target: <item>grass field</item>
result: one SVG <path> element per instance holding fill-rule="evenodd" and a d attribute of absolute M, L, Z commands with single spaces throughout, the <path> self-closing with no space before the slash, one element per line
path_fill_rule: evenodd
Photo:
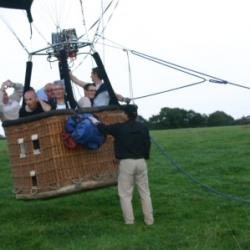
<path fill-rule="evenodd" d="M 0 141 L 0 250 L 17 249 L 47 249 L 65 249 L 69 250 L 88 249 L 155 249 L 195 249 L 199 250 L 216 249 L 250 249 L 250 205 L 224 199 L 202 188 L 175 169 L 157 149 L 153 144 L 151 158 L 149 162 L 149 176 L 155 216 L 155 225 L 146 227 L 143 222 L 138 195 L 135 192 L 134 205 L 136 220 L 136 225 L 124 225 L 122 219 L 116 187 L 108 188 L 49 200 L 37 201 L 17 201 L 11 192 L 12 184 L 6 141 Z M 250 127 L 233 126 L 235 127 L 222 127 L 157 131 L 151 131 L 152 137 L 161 144 L 183 169 L 202 182 L 222 192 L 240 197 L 250 201 Z"/>

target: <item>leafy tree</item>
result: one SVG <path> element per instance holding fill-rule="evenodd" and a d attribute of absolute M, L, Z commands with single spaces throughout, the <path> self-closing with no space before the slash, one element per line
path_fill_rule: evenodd
<path fill-rule="evenodd" d="M 153 115 L 153 116 L 149 118 L 149 122 L 148 122 L 150 130 L 151 129 L 162 129 L 163 127 L 161 125 L 161 121 L 159 115 Z"/>
<path fill-rule="evenodd" d="M 202 127 L 206 126 L 207 122 L 207 115 L 204 114 L 202 115 L 199 113 L 194 112 L 193 110 L 189 110 L 188 112 L 187 110 L 187 118 L 186 118 L 188 121 L 188 126 L 191 127 Z"/>
<path fill-rule="evenodd" d="M 222 111 L 217 111 L 209 115 L 207 122 L 207 125 L 210 126 L 217 126 L 232 125 L 234 122 L 234 118 Z"/>
<path fill-rule="evenodd" d="M 250 116 L 245 116 L 247 117 L 243 116 L 242 118 L 235 120 L 234 124 L 237 125 L 241 125 L 250 124 Z"/>
<path fill-rule="evenodd" d="M 149 118 L 149 123 L 151 128 L 156 129 L 176 128 L 187 127 L 189 126 L 189 121 L 187 117 L 187 111 L 183 109 L 175 108 L 170 108 L 166 107 L 161 109 L 160 113 Z"/>
<path fill-rule="evenodd" d="M 0 134 L 0 140 L 3 140 L 7 138 L 5 136 Z"/>
<path fill-rule="evenodd" d="M 160 113 L 149 118 L 148 125 L 150 129 L 157 129 L 178 128 L 193 127 L 216 126 L 222 126 L 238 124 L 250 124 L 250 117 L 244 117 L 234 122 L 234 118 L 222 111 L 217 111 L 213 113 L 208 116 L 205 114 L 196 113 L 195 111 L 191 110 L 188 111 L 183 109 L 177 108 L 171 108 L 165 107 L 160 110 Z"/>

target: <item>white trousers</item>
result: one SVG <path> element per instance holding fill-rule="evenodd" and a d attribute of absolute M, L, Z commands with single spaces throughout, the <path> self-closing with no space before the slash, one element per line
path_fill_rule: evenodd
<path fill-rule="evenodd" d="M 126 159 L 120 161 L 119 167 L 118 182 L 118 192 L 120 199 L 121 208 L 123 213 L 125 224 L 134 224 L 134 215 L 133 210 L 132 203 L 134 184 L 136 184 L 140 197 L 141 203 L 144 219 L 145 224 L 150 225 L 154 223 L 152 204 L 151 199 L 148 181 L 147 165 L 145 159 Z"/>

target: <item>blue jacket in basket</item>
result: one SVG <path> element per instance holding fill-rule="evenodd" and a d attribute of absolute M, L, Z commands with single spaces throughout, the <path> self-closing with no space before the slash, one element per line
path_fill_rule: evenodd
<path fill-rule="evenodd" d="M 72 137 L 75 141 L 78 144 L 82 145 L 87 148 L 90 149 L 97 149 L 104 143 L 105 139 L 105 137 L 100 133 L 95 124 L 93 124 L 89 118 L 94 117 L 92 114 L 88 113 L 83 113 L 85 114 L 79 114 L 69 117 L 66 123 L 66 127 L 65 128 L 66 132 L 70 133 Z"/>

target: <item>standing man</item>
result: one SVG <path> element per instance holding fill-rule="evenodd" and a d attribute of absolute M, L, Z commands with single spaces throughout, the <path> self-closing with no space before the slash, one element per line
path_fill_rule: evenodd
<path fill-rule="evenodd" d="M 0 117 L 1 121 L 8 120 L 18 119 L 19 116 L 20 102 L 23 95 L 23 85 L 19 83 L 15 83 L 9 80 L 3 82 L 1 87 L 0 90 Z M 9 88 L 13 88 L 14 92 L 9 96 L 6 90 Z"/>
<path fill-rule="evenodd" d="M 90 83 L 88 83 L 83 87 L 84 89 L 84 97 L 82 97 L 78 100 L 78 104 L 80 108 L 92 107 L 96 92 L 96 88 L 94 84 Z"/>
<path fill-rule="evenodd" d="M 110 99 L 110 98 L 107 87 L 102 78 L 100 70 L 96 67 L 97 68 L 93 68 L 91 72 L 91 79 L 96 88 L 96 91 L 94 100 L 93 105 L 94 107 L 101 106 L 105 106 L 109 105 Z M 69 73 L 69 75 L 71 80 L 78 85 L 84 88 L 84 87 L 87 83 L 81 80 L 80 80 L 72 74 L 71 70 Z"/>
<path fill-rule="evenodd" d="M 124 123 L 117 123 L 109 125 L 97 124 L 97 127 L 105 134 L 110 134 L 115 138 L 114 145 L 116 158 L 120 160 L 119 166 L 118 183 L 118 193 L 120 198 L 120 202 L 125 224 L 134 224 L 134 216 L 132 204 L 132 200 L 134 185 L 135 183 L 139 192 L 145 224 L 150 225 L 154 224 L 153 212 L 148 180 L 147 165 L 145 160 L 149 159 L 150 147 L 150 141 L 149 132 L 146 126 L 136 120 L 137 114 L 137 107 L 134 105 L 126 105 L 123 109 L 127 118 Z"/>
<path fill-rule="evenodd" d="M 40 99 L 47 102 L 51 101 L 54 98 L 53 85 L 52 83 L 47 83 L 43 88 L 39 89 L 36 93 L 39 99 Z"/>
<path fill-rule="evenodd" d="M 103 81 L 103 78 L 100 69 L 97 67 L 93 68 L 92 67 L 91 75 L 91 79 L 96 89 L 95 98 L 94 96 L 93 105 L 94 107 L 105 106 L 109 105 L 110 101 L 110 96 L 108 90 L 107 84 Z M 84 86 L 88 83 L 78 79 L 77 77 L 73 75 L 71 71 L 69 71 L 69 75 L 71 80 L 72 81 L 76 84 L 84 88 Z M 122 95 L 118 94 L 116 94 L 118 101 L 124 101 L 125 99 Z"/>
<path fill-rule="evenodd" d="M 21 108 L 19 111 L 19 117 L 25 117 L 41 113 L 52 110 L 51 109 L 51 106 L 38 98 L 35 91 L 31 86 L 24 94 L 25 105 L 21 107 Z"/>
<path fill-rule="evenodd" d="M 65 92 L 65 87 L 64 83 L 60 80 L 53 82 L 53 84 L 52 89 L 54 94 L 54 98 L 52 99 L 48 102 L 50 105 L 52 109 L 58 110 L 65 109 L 69 109 L 71 108 L 67 96 Z"/>

